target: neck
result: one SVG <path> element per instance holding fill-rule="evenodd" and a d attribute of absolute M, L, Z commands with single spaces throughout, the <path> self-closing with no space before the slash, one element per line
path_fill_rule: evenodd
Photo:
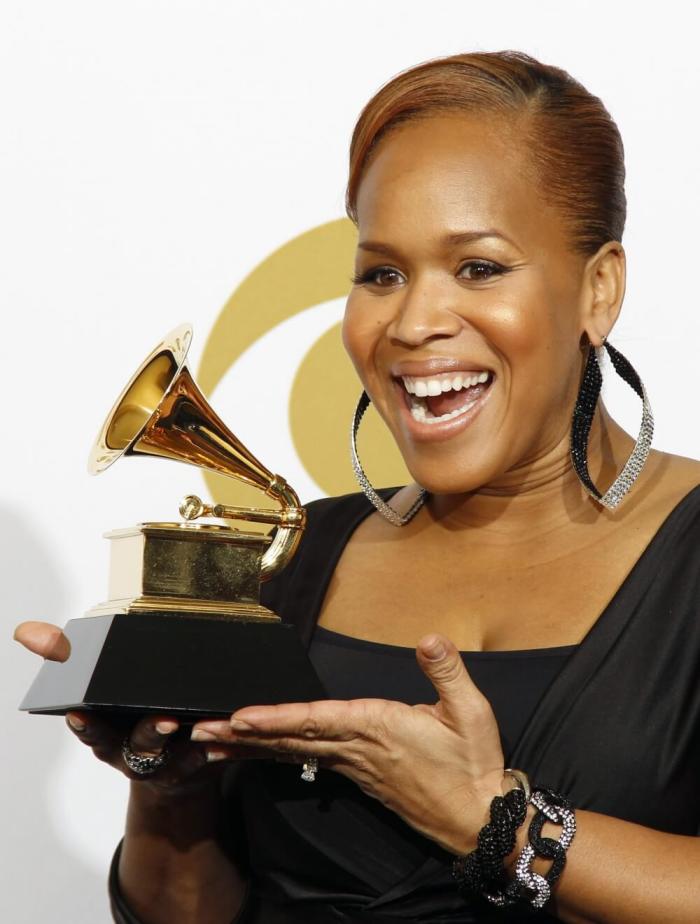
<path fill-rule="evenodd" d="M 436 527 L 452 531 L 477 526 L 497 536 L 512 537 L 519 534 L 529 539 L 539 531 L 548 531 L 560 524 L 573 522 L 594 522 L 603 510 L 581 484 L 572 466 L 570 458 L 569 435 L 567 431 L 556 445 L 533 461 L 510 470 L 496 481 L 467 494 L 431 495 L 426 504 L 427 515 Z M 634 441 L 610 416 L 601 402 L 594 418 L 588 445 L 588 465 L 593 481 L 603 491 L 613 481 L 631 451 Z"/>

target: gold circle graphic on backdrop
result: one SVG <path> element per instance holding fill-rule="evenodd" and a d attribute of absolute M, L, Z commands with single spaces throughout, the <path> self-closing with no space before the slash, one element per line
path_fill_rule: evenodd
<path fill-rule="evenodd" d="M 197 376 L 203 392 L 209 396 L 243 352 L 279 324 L 305 310 L 348 295 L 357 231 L 349 219 L 340 219 L 316 227 L 288 241 L 257 265 L 234 291 L 222 309 L 207 338 Z M 294 447 L 304 468 L 326 494 L 335 495 L 358 490 L 349 459 L 349 432 L 351 417 L 362 387 L 341 343 L 340 326 L 336 324 L 322 332 L 305 354 L 300 353 L 297 371 L 291 387 L 288 413 Z M 378 486 L 401 484 L 411 480 L 389 433 L 377 413 L 367 414 L 360 436 L 360 448 L 369 478 Z M 260 492 L 215 473 L 205 472 L 205 480 L 212 495 L 218 502 L 260 505 Z M 261 462 L 275 472 L 282 468 L 279 459 L 261 458 Z M 237 421 L 225 418 L 235 433 Z M 247 447 L 255 454 L 255 445 Z"/>

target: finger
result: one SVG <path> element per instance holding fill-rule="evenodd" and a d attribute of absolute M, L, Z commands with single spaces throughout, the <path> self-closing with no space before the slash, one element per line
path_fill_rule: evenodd
<path fill-rule="evenodd" d="M 213 742 L 226 743 L 233 740 L 234 736 L 231 727 L 230 721 L 224 720 L 206 720 L 206 721 L 195 723 L 192 729 L 190 737 L 192 741 L 199 742 Z"/>
<path fill-rule="evenodd" d="M 129 746 L 133 752 L 140 755 L 153 756 L 160 755 L 171 737 L 179 728 L 179 722 L 171 716 L 157 715 L 151 715 L 140 720 L 134 727 L 129 735 Z"/>
<path fill-rule="evenodd" d="M 348 746 L 345 742 L 317 740 L 310 741 L 304 738 L 266 736 L 262 737 L 254 736 L 246 733 L 244 738 L 237 741 L 232 747 L 246 748 L 257 757 L 272 759 L 279 754 L 284 754 L 290 757 L 305 758 L 310 756 L 346 761 L 350 760 L 349 752 L 346 753 Z M 223 745 L 215 744 L 211 748 L 218 750 Z M 242 749 L 241 753 L 245 758 L 246 754 Z"/>
<path fill-rule="evenodd" d="M 273 758 L 275 762 L 288 764 L 299 765 L 303 764 L 306 760 L 306 757 L 301 755 L 286 751 L 282 752 L 278 752 L 274 753 Z"/>
<path fill-rule="evenodd" d="M 204 751 L 207 762 L 213 762 L 227 760 L 231 761 L 250 760 L 274 760 L 280 762 L 298 762 L 299 758 L 288 753 L 277 753 L 267 748 L 261 748 L 250 745 L 234 745 L 230 746 L 215 745 L 205 747 Z"/>
<path fill-rule="evenodd" d="M 98 758 L 104 761 L 111 762 L 120 751 L 122 735 L 108 723 L 96 717 L 93 713 L 77 712 L 68 712 L 66 716 L 66 721 L 73 734 L 85 745 L 92 748 Z"/>
<path fill-rule="evenodd" d="M 248 731 L 254 731 L 248 726 L 239 733 L 233 730 L 230 721 L 224 720 L 206 720 L 197 723 L 193 726 L 190 737 L 192 741 L 200 743 L 215 742 L 224 745 L 231 742 L 241 742 L 245 743 Z M 261 731 L 257 730 L 260 735 L 264 733 Z"/>
<path fill-rule="evenodd" d="M 87 729 L 89 721 L 89 717 L 85 713 L 75 712 L 67 712 L 65 718 L 69 727 L 75 734 L 79 736 L 85 733 Z"/>
<path fill-rule="evenodd" d="M 433 685 L 439 697 L 441 718 L 456 728 L 462 729 L 466 724 L 470 725 L 481 716 L 483 711 L 490 710 L 488 703 L 467 672 L 459 652 L 451 641 L 438 633 L 422 637 L 417 646 L 417 658 L 419 665 Z"/>
<path fill-rule="evenodd" d="M 249 756 L 257 749 L 255 756 L 265 757 L 270 759 L 280 752 L 297 755 L 313 754 L 318 755 L 335 755 L 339 753 L 340 742 L 309 739 L 308 735 L 282 736 L 279 732 L 246 730 L 237 732 L 232 729 L 229 724 L 218 721 L 206 721 L 195 724 L 191 734 L 191 741 L 204 743 L 208 754 L 210 750 L 223 751 L 231 749 L 241 750 L 244 757 Z"/>
<path fill-rule="evenodd" d="M 52 661 L 65 662 L 70 655 L 71 647 L 68 639 L 60 628 L 48 623 L 36 621 L 26 621 L 17 626 L 13 638 L 30 651 Z"/>
<path fill-rule="evenodd" d="M 229 724 L 234 733 L 262 735 L 290 735 L 309 740 L 321 739 L 346 741 L 362 735 L 371 724 L 372 714 L 384 708 L 385 700 L 362 700 L 338 701 L 332 700 L 259 707 L 247 707 L 234 713 Z"/>

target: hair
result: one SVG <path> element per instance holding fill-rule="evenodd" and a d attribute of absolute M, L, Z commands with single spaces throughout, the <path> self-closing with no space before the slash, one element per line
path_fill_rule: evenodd
<path fill-rule="evenodd" d="M 361 179 L 380 141 L 393 129 L 405 123 L 447 113 L 486 113 L 510 119 L 525 145 L 545 200 L 559 210 L 569 231 L 572 250 L 587 257 L 611 240 L 621 241 L 626 217 L 624 149 L 618 128 L 600 99 L 593 95 L 563 69 L 544 64 L 523 52 L 511 51 L 460 54 L 431 60 L 402 72 L 380 88 L 363 109 L 352 134 L 346 204 L 348 216 L 357 224 L 357 195 Z"/>

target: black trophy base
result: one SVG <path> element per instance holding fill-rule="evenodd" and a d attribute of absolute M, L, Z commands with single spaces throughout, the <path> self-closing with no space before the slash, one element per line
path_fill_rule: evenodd
<path fill-rule="evenodd" d="M 244 706 L 309 701 L 327 697 L 294 627 L 278 621 L 247 621 L 160 611 L 87 617 L 69 621 L 64 630 L 71 643 L 71 655 L 65 663 L 45 662 L 19 708 L 32 713 L 61 715 L 73 710 L 95 710 L 124 714 L 164 713 L 195 721 L 202 716 L 225 716 Z"/>

